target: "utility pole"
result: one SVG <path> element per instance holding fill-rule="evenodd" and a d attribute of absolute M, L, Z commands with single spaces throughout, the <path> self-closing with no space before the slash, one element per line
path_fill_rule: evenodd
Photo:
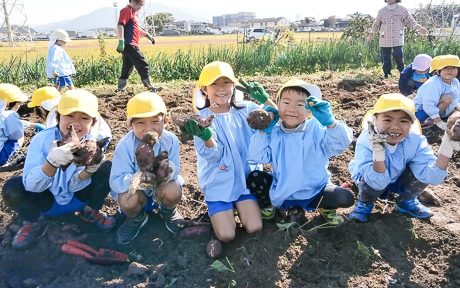
<path fill-rule="evenodd" d="M 119 27 L 118 26 L 118 11 L 117 6 L 118 8 L 118 4 L 117 2 L 113 2 L 114 11 L 115 21 L 115 28 Z"/>
<path fill-rule="evenodd" d="M 33 45 L 33 41 L 24 7 L 23 1 L 15 0 L 2 0 L 0 3 L 1 7 L 0 12 L 0 34 L 6 33 L 6 39 L 11 47 L 15 46 L 21 42 Z"/>
<path fill-rule="evenodd" d="M 148 17 L 154 14 L 151 12 L 153 11 L 151 1 L 145 1 L 145 3 L 142 9 L 142 18 L 141 18 L 144 24 L 143 29 L 149 33 L 152 31 L 153 31 L 153 36 L 156 36 L 156 32 L 154 22 L 153 24 L 153 20 L 149 21 L 148 22 Z"/>

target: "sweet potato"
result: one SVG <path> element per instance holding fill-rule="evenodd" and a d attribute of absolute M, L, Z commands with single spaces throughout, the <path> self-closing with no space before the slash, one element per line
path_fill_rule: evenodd
<path fill-rule="evenodd" d="M 201 127 L 205 128 L 211 126 L 214 118 L 215 118 L 215 114 L 212 114 L 206 118 L 199 115 L 186 115 L 184 116 L 176 114 L 172 114 L 172 117 L 171 117 L 174 122 L 180 126 L 184 126 L 187 121 L 189 120 L 193 120 L 197 121 L 198 125 Z"/>
<path fill-rule="evenodd" d="M 182 238 L 189 238 L 197 236 L 210 235 L 211 233 L 211 228 L 208 226 L 203 226 L 205 225 L 201 226 L 195 226 L 182 229 L 178 234 L 179 237 Z"/>
<path fill-rule="evenodd" d="M 107 137 L 99 140 L 89 139 L 85 140 L 78 145 L 79 146 L 78 150 L 73 154 L 79 157 L 78 160 L 74 161 L 75 165 L 80 166 L 90 166 L 101 163 L 103 157 L 103 153 L 102 149 L 109 138 Z"/>
<path fill-rule="evenodd" d="M 273 121 L 275 118 L 275 114 L 272 112 L 270 112 L 260 108 L 261 109 L 256 109 L 250 112 L 247 118 L 248 125 L 253 129 L 262 130 L 270 126 L 270 125 Z"/>
<path fill-rule="evenodd" d="M 219 257 L 221 255 L 222 251 L 222 245 L 220 241 L 216 239 L 211 239 L 207 244 L 206 248 L 207 254 L 210 258 L 215 259 Z"/>
<path fill-rule="evenodd" d="M 141 172 L 152 172 L 153 170 L 155 158 L 155 154 L 153 150 L 153 146 L 155 145 L 158 140 L 158 134 L 154 131 L 148 131 L 143 137 L 139 143 L 136 149 L 135 154 L 137 164 Z"/>
<path fill-rule="evenodd" d="M 450 139 L 454 141 L 460 141 L 460 111 L 456 111 L 448 118 L 447 123 L 447 127 L 446 132 Z"/>
<path fill-rule="evenodd" d="M 60 139 L 57 143 L 58 148 L 59 147 L 69 143 L 73 143 L 77 145 L 79 144 L 79 140 L 78 136 L 75 131 L 74 128 L 73 124 L 71 124 L 68 126 L 68 130 L 67 132 L 63 137 L 61 141 Z M 66 171 L 66 169 L 71 165 L 69 164 L 61 167 L 62 171 Z"/>

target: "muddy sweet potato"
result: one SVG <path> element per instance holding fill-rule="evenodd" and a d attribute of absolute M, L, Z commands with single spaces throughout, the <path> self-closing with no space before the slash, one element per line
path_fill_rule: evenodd
<path fill-rule="evenodd" d="M 262 130 L 270 126 L 270 125 L 275 118 L 275 114 L 272 112 L 270 112 L 260 108 L 261 109 L 256 109 L 252 111 L 248 114 L 247 120 L 248 124 L 252 129 L 261 130 Z"/>
<path fill-rule="evenodd" d="M 176 114 L 172 114 L 172 117 L 171 117 L 174 122 L 180 126 L 184 126 L 187 121 L 189 120 L 193 120 L 197 121 L 198 125 L 203 128 L 205 128 L 211 126 L 214 118 L 215 118 L 215 114 L 212 114 L 206 118 L 199 115 L 184 115 L 186 116 Z"/>
<path fill-rule="evenodd" d="M 456 111 L 448 118 L 447 123 L 447 127 L 446 132 L 449 138 L 454 141 L 460 141 L 460 111 Z"/>
<path fill-rule="evenodd" d="M 222 251 L 222 245 L 220 241 L 216 239 L 212 239 L 207 243 L 206 250 L 207 254 L 210 258 L 215 259 L 219 257 L 221 255 Z"/>
<path fill-rule="evenodd" d="M 67 132 L 63 137 L 61 141 L 60 139 L 57 143 L 58 148 L 59 147 L 69 143 L 73 143 L 77 145 L 79 144 L 79 139 L 77 133 L 75 132 L 73 124 L 71 124 L 68 126 L 68 130 Z M 71 165 L 69 164 L 67 165 L 61 166 L 62 171 L 66 171 L 66 169 Z"/>
<path fill-rule="evenodd" d="M 74 162 L 76 166 L 92 166 L 101 163 L 103 157 L 103 153 L 102 149 L 109 138 L 107 137 L 99 140 L 89 139 L 85 140 L 78 145 L 78 150 L 73 155 L 77 156 Z"/>
<path fill-rule="evenodd" d="M 182 238 L 189 238 L 197 236 L 210 235 L 211 233 L 211 228 L 208 226 L 203 226 L 205 225 L 201 226 L 195 226 L 182 229 L 178 234 L 179 237 Z"/>
<path fill-rule="evenodd" d="M 136 161 L 139 168 L 141 172 L 152 172 L 154 167 L 155 155 L 153 147 L 159 139 L 158 134 L 154 131 L 148 131 L 143 137 L 136 148 L 135 153 Z"/>

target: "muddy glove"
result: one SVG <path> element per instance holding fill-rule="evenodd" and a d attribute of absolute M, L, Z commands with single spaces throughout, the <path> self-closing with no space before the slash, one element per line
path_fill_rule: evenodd
<path fill-rule="evenodd" d="M 313 115 L 322 125 L 327 127 L 328 126 L 334 123 L 336 120 L 332 112 L 331 107 L 329 102 L 327 101 L 322 100 L 313 96 L 309 96 L 306 100 L 306 104 L 305 107 L 307 110 L 311 110 L 311 111 Z"/>
<path fill-rule="evenodd" d="M 436 126 L 441 129 L 445 131 L 447 128 L 447 123 L 443 121 L 438 121 L 440 122 L 436 123 Z"/>
<path fill-rule="evenodd" d="M 117 45 L 116 51 L 120 53 L 124 51 L 124 46 L 125 48 L 124 41 L 125 40 L 119 40 L 118 43 L 118 47 Z"/>
<path fill-rule="evenodd" d="M 147 33 L 146 38 L 148 38 L 151 42 L 153 45 L 154 45 L 156 41 L 155 40 L 153 36 L 151 34 Z"/>
<path fill-rule="evenodd" d="M 373 123 L 370 121 L 368 121 L 368 127 L 369 137 L 370 147 L 373 152 L 373 161 L 376 162 L 381 162 L 385 161 L 385 153 L 388 134 L 384 131 L 379 133 L 375 131 L 375 127 Z"/>
<path fill-rule="evenodd" d="M 156 177 L 157 175 L 157 185 L 158 187 L 169 182 L 171 180 L 175 173 L 175 164 L 167 159 L 164 159 L 160 165 L 157 172 Z"/>
<path fill-rule="evenodd" d="M 460 151 L 460 142 L 458 141 L 451 140 L 447 133 L 445 132 L 441 143 L 439 148 L 438 153 L 446 157 L 451 158 L 453 154 L 453 151 Z"/>
<path fill-rule="evenodd" d="M 57 144 L 58 140 L 54 140 L 51 144 L 48 155 L 46 158 L 47 162 L 51 165 L 56 168 L 70 164 L 74 159 L 74 158 L 77 157 L 72 154 L 78 149 L 74 143 L 68 143 L 62 146 L 58 147 Z"/>
<path fill-rule="evenodd" d="M 34 131 L 37 132 L 39 132 L 45 130 L 46 128 L 43 124 L 37 123 L 35 123 Z"/>
<path fill-rule="evenodd" d="M 270 134 L 274 126 L 278 123 L 279 119 L 278 110 L 275 108 L 271 106 L 268 106 L 263 109 L 267 111 L 267 112 L 271 112 L 274 113 L 275 117 L 274 119 L 267 128 L 260 130 L 260 132 L 268 134 Z"/>
<path fill-rule="evenodd" d="M 136 177 L 140 177 L 140 183 L 138 187 L 136 188 L 139 190 L 148 190 L 157 186 L 157 178 L 153 173 L 147 172 L 139 172 L 141 171 L 137 172 L 133 175 L 132 179 L 135 179 Z"/>
<path fill-rule="evenodd" d="M 244 80 L 245 79 L 240 79 L 239 82 L 247 89 L 250 96 L 252 98 L 263 104 L 269 99 L 269 94 L 266 92 L 261 84 L 257 82 L 253 82 L 249 83 Z"/>
<path fill-rule="evenodd" d="M 212 136 L 213 132 L 214 132 L 212 128 L 209 127 L 203 128 L 199 126 L 197 121 L 195 120 L 189 120 L 185 122 L 184 126 L 180 126 L 182 133 L 193 135 L 198 137 L 204 141 L 205 141 L 209 140 Z"/>
<path fill-rule="evenodd" d="M 98 169 L 100 165 L 100 162 L 99 164 L 95 164 L 91 166 L 85 166 L 84 171 L 89 174 L 94 174 Z"/>

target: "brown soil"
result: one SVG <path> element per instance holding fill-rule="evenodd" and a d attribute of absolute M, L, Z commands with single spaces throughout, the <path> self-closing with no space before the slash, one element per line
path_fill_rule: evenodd
<path fill-rule="evenodd" d="M 460 186 L 458 153 L 449 166 L 450 172 L 444 183 L 435 187 L 429 187 L 440 199 L 440 206 L 430 205 L 435 214 L 430 220 L 424 221 L 407 217 L 394 210 L 391 202 L 378 202 L 367 224 L 348 221 L 338 228 L 324 227 L 323 220 L 317 212 L 307 213 L 308 223 L 302 226 L 279 227 L 273 222 L 265 222 L 263 231 L 256 235 L 247 235 L 240 226 L 235 240 L 223 246 L 223 254 L 217 259 L 232 271 L 219 271 L 210 266 L 216 261 L 206 255 L 206 244 L 212 236 L 182 239 L 169 233 L 160 218 L 154 214 L 132 243 L 125 246 L 116 244 L 116 230 L 106 233 L 100 233 L 73 214 L 48 220 L 49 227 L 46 234 L 29 249 L 21 251 L 11 250 L 11 239 L 21 223 L 20 219 L 0 201 L 0 287 L 284 287 L 460 287 L 460 220 L 458 195 Z M 325 72 L 320 75 L 300 75 L 299 78 L 318 84 L 323 92 L 323 98 L 332 102 L 337 118 L 345 120 L 355 131 L 355 138 L 361 132 L 359 125 L 364 114 L 382 93 L 397 91 L 396 80 L 355 81 L 331 72 Z M 97 248 L 115 249 L 130 255 L 131 264 L 104 265 L 92 264 L 85 259 L 61 253 L 61 245 L 52 242 L 62 223 L 75 224 L 79 231 L 74 230 L 74 237 L 89 233 L 83 242 Z M 181 134 L 176 124 L 171 121 L 168 128 L 177 134 L 181 142 L 181 174 L 186 181 L 179 210 L 186 217 L 197 219 L 207 211 L 197 182 L 195 153 L 192 138 Z M 99 97 L 101 113 L 111 127 L 114 136 L 105 157 L 111 159 L 116 143 L 127 131 L 125 123 L 125 110 L 127 101 L 131 96 L 111 93 L 114 87 L 88 88 Z M 170 113 L 192 114 L 190 97 L 194 82 L 180 83 L 165 83 L 166 89 L 159 93 L 164 99 Z M 333 183 L 340 184 L 350 179 L 347 166 L 353 155 L 353 144 L 341 155 L 330 160 Z M 247 80 L 258 80 L 273 96 L 287 77 L 255 78 Z M 423 130 L 436 152 L 440 141 L 440 132 L 434 128 Z M 117 203 L 108 197 L 104 210 L 117 218 L 119 226 L 123 220 L 117 213 Z M 22 170 L 0 173 L 0 187 L 10 176 L 21 175 Z M 24 119 L 37 120 L 29 111 L 25 110 L 20 113 Z M 343 208 L 340 212 L 347 216 L 352 210 Z M 26 140 L 27 144 L 34 132 L 28 131 Z M 142 86 L 135 86 L 135 92 L 141 92 Z"/>

